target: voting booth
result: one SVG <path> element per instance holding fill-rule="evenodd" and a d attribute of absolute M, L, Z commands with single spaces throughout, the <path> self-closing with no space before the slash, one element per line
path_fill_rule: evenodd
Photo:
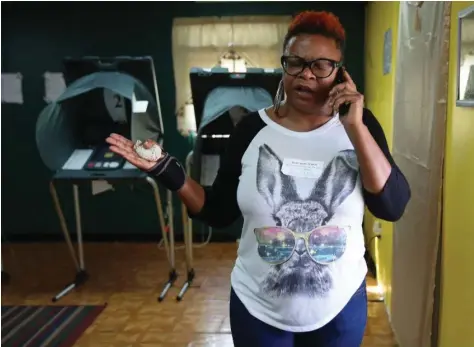
<path fill-rule="evenodd" d="M 217 174 L 221 159 L 226 149 L 230 135 L 238 123 L 251 112 L 271 106 L 282 76 L 282 69 L 248 68 L 245 73 L 232 73 L 226 68 L 217 67 L 212 69 L 192 68 L 190 72 L 190 78 L 197 130 L 197 134 L 193 151 L 189 153 L 186 162 L 186 167 L 189 175 L 203 186 L 211 186 Z M 183 224 L 188 225 L 185 229 L 186 252 L 189 262 L 188 281 L 186 285 L 190 285 L 194 274 L 192 267 L 193 231 L 193 224 L 190 219 L 184 218 Z M 182 205 L 183 210 L 187 209 Z M 209 233 L 213 232 L 209 229 Z"/>
<path fill-rule="evenodd" d="M 249 113 L 271 106 L 280 81 L 282 72 L 278 69 L 251 68 L 245 73 L 231 73 L 225 68 L 216 68 L 208 70 L 193 68 L 190 74 L 192 93 L 197 129 L 197 135 L 192 157 L 192 176 L 204 186 L 211 186 L 217 173 L 221 157 L 225 150 L 230 136 L 238 122 Z"/>
<path fill-rule="evenodd" d="M 50 103 L 41 111 L 36 123 L 36 141 L 38 150 L 43 162 L 53 173 L 50 187 L 53 200 L 69 250 L 77 269 L 77 273 L 73 282 L 52 299 L 55 301 L 86 281 L 88 276 L 84 266 L 79 191 L 79 187 L 98 180 L 105 181 L 111 185 L 142 181 L 150 184 L 154 196 L 163 239 L 170 265 L 169 278 L 160 296 L 161 301 L 177 277 L 175 269 L 174 252 L 174 238 L 172 218 L 166 226 L 159 189 L 153 179 L 109 150 L 109 145 L 104 141 L 112 132 L 120 134 L 133 141 L 152 139 L 163 145 L 164 131 L 157 83 L 153 59 L 149 57 L 120 57 L 107 58 L 97 57 L 65 58 L 63 74 L 67 88 L 56 100 Z M 73 193 L 78 251 L 76 256 L 55 186 L 58 182 L 65 182 L 73 185 Z M 167 215 L 172 216 L 172 202 L 171 193 L 167 193 L 166 203 Z"/>

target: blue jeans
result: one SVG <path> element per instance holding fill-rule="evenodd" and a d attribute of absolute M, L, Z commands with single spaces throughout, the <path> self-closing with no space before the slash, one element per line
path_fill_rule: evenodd
<path fill-rule="evenodd" d="M 367 321 L 367 301 L 366 282 L 364 280 L 361 286 L 343 309 L 334 319 L 324 326 L 314 331 L 302 333 L 295 333 L 284 331 L 266 324 L 252 316 L 248 311 L 232 289 L 230 299 L 230 322 L 234 347 L 361 347 Z"/>

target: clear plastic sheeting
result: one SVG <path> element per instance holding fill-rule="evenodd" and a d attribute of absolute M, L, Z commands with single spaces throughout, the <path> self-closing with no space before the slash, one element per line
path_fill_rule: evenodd
<path fill-rule="evenodd" d="M 414 161 L 428 169 L 432 137 L 433 117 L 439 101 L 445 103 L 445 97 L 438 101 L 438 91 L 439 77 L 442 67 L 439 59 L 442 39 L 440 35 L 443 21 L 443 3 L 430 4 L 425 2 L 419 12 L 422 25 L 421 32 L 415 31 L 416 14 L 417 8 L 401 2 L 400 12 L 399 43 L 397 58 L 396 82 L 395 121 L 394 136 L 403 140 L 396 144 L 396 151 L 407 159 Z"/>
<path fill-rule="evenodd" d="M 392 325 L 401 346 L 408 347 L 418 347 L 431 346 L 434 306 L 434 291 L 436 276 L 436 265 L 440 230 L 439 203 L 441 196 L 442 174 L 442 162 L 444 147 L 448 72 L 449 22 L 450 2 L 424 2 L 419 9 L 420 3 L 400 2 L 399 34 L 396 73 L 393 152 L 395 159 L 407 177 L 412 190 L 412 199 L 403 218 L 394 225 L 392 304 Z"/>

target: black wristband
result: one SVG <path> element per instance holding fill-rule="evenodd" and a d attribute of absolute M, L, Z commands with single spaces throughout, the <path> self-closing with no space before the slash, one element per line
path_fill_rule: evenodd
<path fill-rule="evenodd" d="M 164 158 L 160 159 L 160 161 L 152 168 L 148 171 L 148 175 L 156 177 L 156 179 L 168 189 L 172 191 L 176 191 L 180 189 L 184 184 L 186 179 L 186 174 L 184 169 L 179 161 L 174 157 L 166 153 Z"/>

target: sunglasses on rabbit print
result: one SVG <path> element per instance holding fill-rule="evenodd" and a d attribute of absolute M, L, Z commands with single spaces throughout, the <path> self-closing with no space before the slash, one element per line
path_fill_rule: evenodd
<path fill-rule="evenodd" d="M 279 265 L 289 260 L 297 249 L 297 241 L 300 239 L 304 241 L 307 253 L 313 261 L 322 265 L 327 265 L 339 259 L 345 253 L 347 234 L 347 230 L 351 227 L 327 226 L 322 226 L 305 233 L 296 232 L 284 227 L 277 226 L 275 227 L 263 227 L 254 229 L 258 244 L 258 254 L 264 261 L 273 265 Z"/>

